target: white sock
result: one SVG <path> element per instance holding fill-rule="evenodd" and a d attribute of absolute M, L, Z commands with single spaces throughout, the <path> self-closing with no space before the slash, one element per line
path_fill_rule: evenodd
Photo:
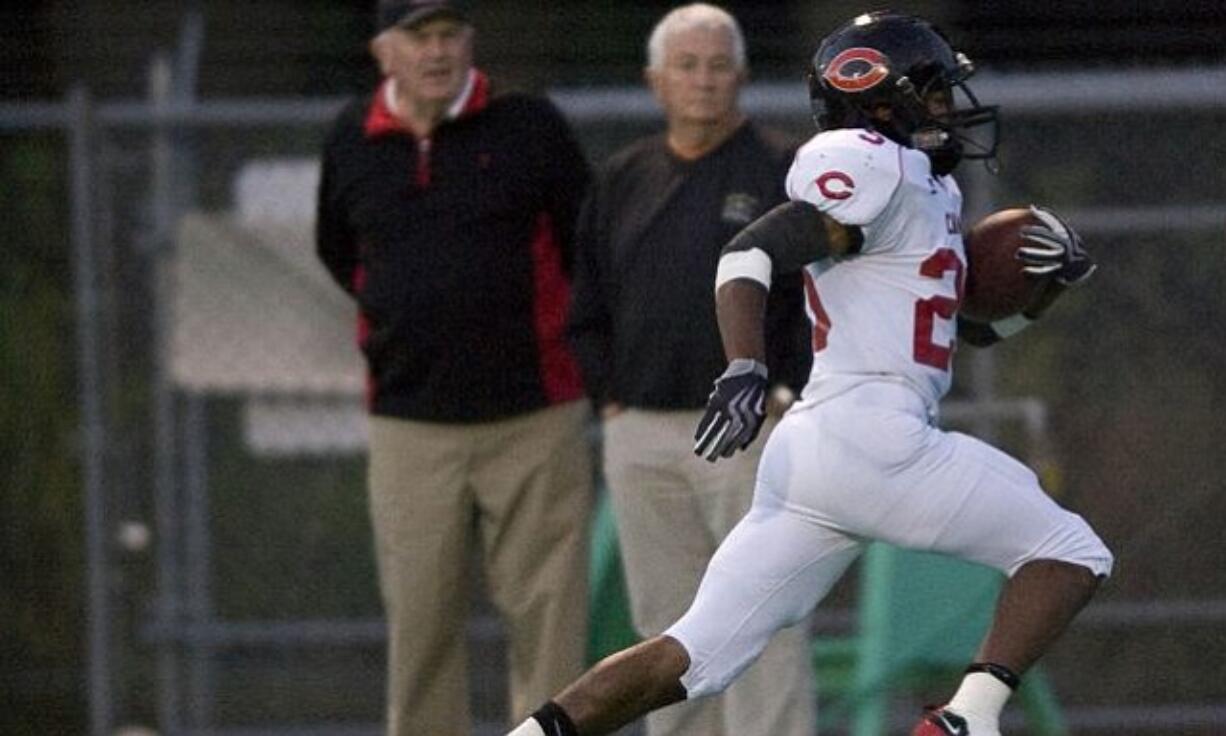
<path fill-rule="evenodd" d="M 1012 689 L 999 679 L 987 672 L 972 672 L 965 676 L 959 688 L 948 704 L 948 708 L 968 720 L 972 734 L 976 733 L 975 726 L 995 732 L 999 730 L 999 719 L 1001 711 L 1012 693 Z"/>
<path fill-rule="evenodd" d="M 509 733 L 507 736 L 548 736 L 540 725 L 535 719 L 530 717 Z"/>

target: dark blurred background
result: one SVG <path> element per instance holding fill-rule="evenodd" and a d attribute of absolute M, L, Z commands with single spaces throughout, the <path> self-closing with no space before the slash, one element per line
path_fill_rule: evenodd
<path fill-rule="evenodd" d="M 170 132 L 145 124 L 109 123 L 90 148 L 97 303 L 81 304 L 80 250 L 74 250 L 74 160 L 66 106 L 72 90 L 95 106 L 149 98 L 158 53 L 180 74 L 185 35 L 201 40 L 191 96 L 200 101 L 334 102 L 375 82 L 366 50 L 372 3 L 335 0 L 81 0 L 7 3 L 0 11 L 0 461 L 0 734 L 69 734 L 90 732 L 90 590 L 107 597 L 111 724 L 157 724 L 167 675 L 213 694 L 205 712 L 183 717 L 212 724 L 363 723 L 379 719 L 382 648 L 370 623 L 378 617 L 359 459 L 354 452 L 253 450 L 247 390 L 194 391 L 168 377 L 158 351 L 162 269 L 177 247 L 214 221 L 190 219 L 235 209 L 235 179 L 249 160 L 313 157 L 327 122 L 310 106 L 301 125 L 230 123 Z M 1094 283 L 1066 300 L 1041 327 L 983 357 L 960 354 L 960 394 L 1034 398 L 1049 412 L 1039 443 L 1007 422 L 990 429 L 1007 448 L 1042 465 L 1064 502 L 1091 520 L 1118 554 L 1117 575 L 1046 664 L 1077 733 L 1226 734 L 1226 576 L 1222 575 L 1226 412 L 1226 214 L 1226 107 L 1222 88 L 1156 105 L 1150 101 L 1226 69 L 1226 5 L 1218 2 L 928 2 L 892 3 L 935 20 L 990 76 L 1049 85 L 1053 96 L 1069 95 L 1062 79 L 1112 80 L 1114 103 L 1044 109 L 1042 89 L 1009 115 L 999 177 L 963 170 L 979 209 L 1038 200 L 1070 213 L 1103 265 Z M 646 33 L 673 2 L 478 2 L 478 62 L 505 86 L 569 93 L 640 85 Z M 824 32 L 875 3 L 724 2 L 744 24 L 754 81 L 799 83 L 808 56 Z M 202 640 L 167 639 L 166 622 L 201 613 L 206 621 L 359 621 L 317 637 L 335 647 L 235 645 L 215 653 L 202 674 L 180 659 Z M 178 513 L 205 519 L 205 583 L 178 580 L 185 592 L 167 607 L 168 567 L 156 554 L 159 532 L 179 530 L 189 547 L 201 532 L 157 517 Z M 634 116 L 577 125 L 593 161 L 659 121 Z M 91 578 L 85 478 L 106 488 L 105 580 Z M 839 631 L 855 591 L 840 589 L 817 625 Z M 153 488 L 182 475 L 181 508 L 160 508 Z M 491 678 L 479 707 L 491 723 L 501 717 L 502 696 Z M 150 191 L 160 166 L 179 165 L 173 195 Z M 772 122 L 804 135 L 810 130 L 802 106 Z M 179 437 L 168 468 L 160 464 L 167 430 Z M 102 442 L 105 458 L 89 465 L 90 442 Z M 191 490 L 207 478 L 207 504 Z M 305 237 L 299 222 L 286 239 Z"/>
<path fill-rule="evenodd" d="M 112 0 L 80 0 L 76 2 L 10 2 L 0 12 L 0 56 L 4 77 L 0 92 L 6 99 L 61 96 L 72 82 L 86 81 L 99 98 L 143 94 L 145 69 L 151 50 L 174 46 L 184 12 L 196 10 L 207 16 L 208 40 L 201 66 L 199 91 L 202 96 L 261 95 L 331 95 L 360 89 L 370 81 L 372 70 L 364 49 L 373 17 L 373 2 L 358 0 L 144 0 L 138 4 Z M 887 7 L 920 14 L 940 24 L 974 60 L 994 69 L 1123 67 L 1222 62 L 1226 9 L 1218 2 L 1068 0 L 1064 2 L 912 0 L 908 2 L 723 2 L 743 23 L 755 76 L 774 79 L 796 77 L 821 36 L 858 12 Z M 659 17 L 677 3 L 582 0 L 518 2 L 496 0 L 474 4 L 481 29 L 480 61 L 510 82 L 533 87 L 638 83 L 646 35 Z"/>

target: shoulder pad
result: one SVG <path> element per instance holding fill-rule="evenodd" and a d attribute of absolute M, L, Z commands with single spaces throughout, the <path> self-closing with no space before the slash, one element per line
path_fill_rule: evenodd
<path fill-rule="evenodd" d="M 787 194 L 791 199 L 809 202 L 844 225 L 867 225 L 882 212 L 898 186 L 901 178 L 900 146 L 877 133 L 862 129 L 843 129 L 820 133 L 799 149 L 786 179 Z"/>

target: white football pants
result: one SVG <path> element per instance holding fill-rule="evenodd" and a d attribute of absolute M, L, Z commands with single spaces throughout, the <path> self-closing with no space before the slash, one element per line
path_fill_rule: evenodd
<path fill-rule="evenodd" d="M 775 429 L 765 447 L 751 508 L 714 554 L 691 608 L 665 634 L 677 639 L 688 651 L 692 664 L 681 680 L 691 698 L 720 692 L 757 657 L 773 633 L 806 617 L 870 541 L 879 540 L 906 548 L 943 553 L 987 565 L 1010 575 L 1030 560 L 1053 559 L 1085 566 L 1098 576 L 1111 573 L 1112 555 L 1081 517 L 1061 508 L 1042 490 L 1034 473 L 1012 457 L 973 437 L 933 427 L 921 396 L 903 384 L 873 381 L 817 404 L 794 407 Z"/>

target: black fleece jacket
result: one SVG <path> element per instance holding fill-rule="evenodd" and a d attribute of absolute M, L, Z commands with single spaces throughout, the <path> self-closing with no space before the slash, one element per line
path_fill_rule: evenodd
<path fill-rule="evenodd" d="M 317 253 L 338 284 L 355 297 L 359 307 L 359 342 L 369 367 L 369 404 L 371 413 L 429 421 L 474 422 L 504 418 L 583 396 L 582 382 L 564 333 L 573 251 L 573 230 L 590 171 L 574 136 L 557 110 L 546 99 L 523 95 L 490 96 L 483 76 L 462 111 L 421 141 L 399 126 L 386 107 L 383 88 L 342 111 L 325 144 L 317 223 Z"/>

